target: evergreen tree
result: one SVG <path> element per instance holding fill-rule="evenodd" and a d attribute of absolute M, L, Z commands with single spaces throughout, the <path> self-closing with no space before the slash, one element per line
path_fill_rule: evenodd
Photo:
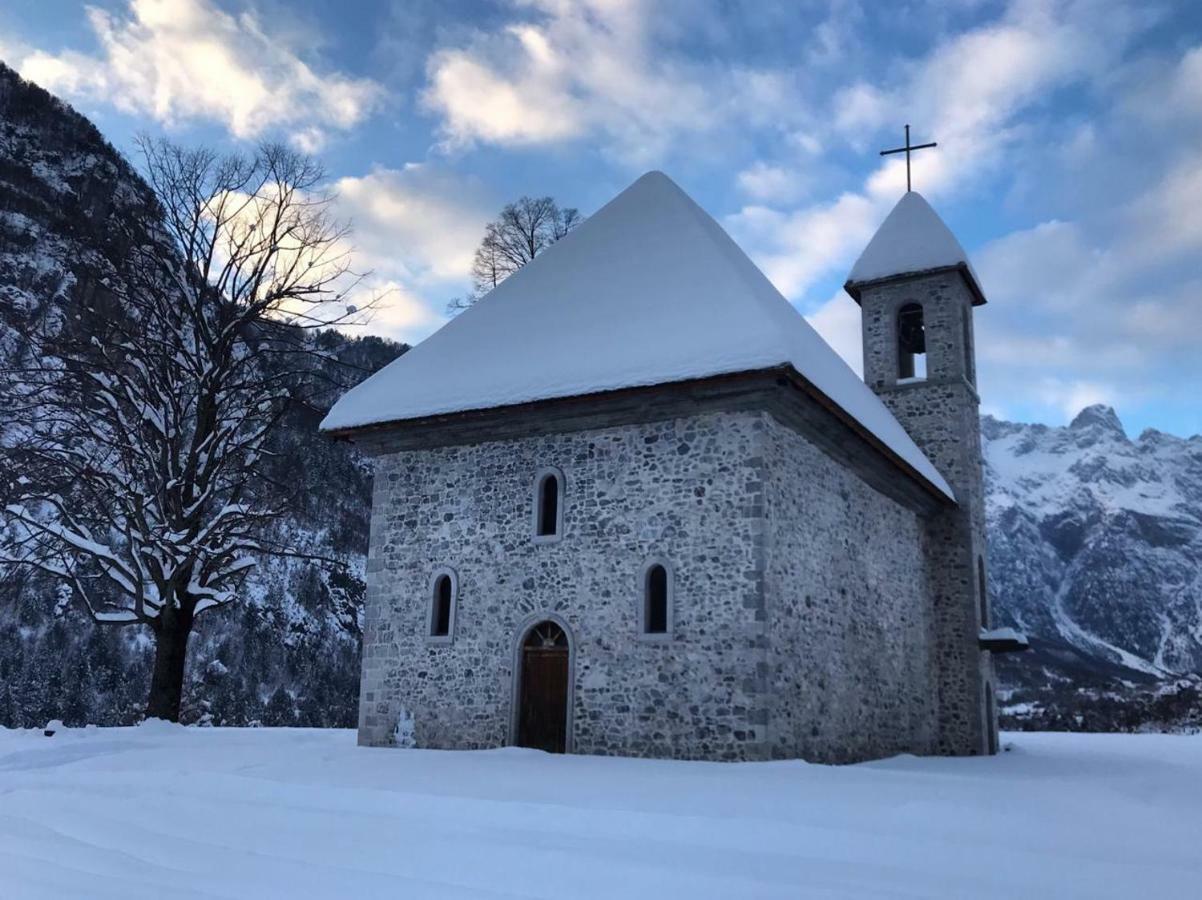
<path fill-rule="evenodd" d="M 289 727 L 295 725 L 295 717 L 292 698 L 284 687 L 280 684 L 270 698 L 263 713 L 263 724 L 276 727 Z"/>

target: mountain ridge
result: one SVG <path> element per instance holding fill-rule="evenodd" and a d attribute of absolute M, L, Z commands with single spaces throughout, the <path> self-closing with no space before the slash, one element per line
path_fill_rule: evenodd
<path fill-rule="evenodd" d="M 1040 665 L 1056 672 L 1055 649 L 1072 652 L 1082 664 L 1096 663 L 1100 676 L 1157 679 L 1202 672 L 1202 436 L 1178 437 L 1150 428 L 1132 441 L 1112 407 L 1097 404 L 1084 409 L 1066 426 L 1012 423 L 982 416 L 991 586 L 999 621 L 1026 630 L 1052 653 L 1035 653 Z M 1008 675 L 1027 681 L 1017 663 L 1003 667 Z"/>

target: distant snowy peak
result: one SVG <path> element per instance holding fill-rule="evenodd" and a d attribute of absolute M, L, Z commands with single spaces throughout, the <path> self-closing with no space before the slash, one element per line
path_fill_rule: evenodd
<path fill-rule="evenodd" d="M 1130 441 L 1114 409 L 1102 404 L 1084 408 L 1066 428 L 1001 422 L 988 416 L 983 417 L 984 452 L 990 491 L 1008 496 L 1029 510 L 1040 511 L 1085 502 L 1107 510 L 1123 509 L 1150 515 L 1186 517 L 1202 523 L 1198 492 L 1202 487 L 1202 438 L 1185 439 L 1155 431 L 1147 431 L 1136 441 Z"/>
<path fill-rule="evenodd" d="M 1072 421 L 1069 426 L 1072 430 L 1080 430 L 1092 427 L 1096 427 L 1126 437 L 1125 431 L 1115 411 L 1112 407 L 1102 404 L 1096 404 L 1084 408 Z"/>
<path fill-rule="evenodd" d="M 847 280 L 847 291 L 858 299 L 858 286 L 894 276 L 962 266 L 979 304 L 985 302 L 980 283 L 965 251 L 952 232 L 920 193 L 912 191 L 905 193 L 886 218 L 852 268 Z"/>

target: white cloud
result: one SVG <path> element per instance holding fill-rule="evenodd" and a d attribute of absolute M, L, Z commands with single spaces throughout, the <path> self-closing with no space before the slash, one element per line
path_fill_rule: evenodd
<path fill-rule="evenodd" d="M 679 27 L 681 19 L 644 0 L 526 0 L 517 4 L 522 20 L 490 32 L 477 32 L 471 41 L 437 51 L 429 58 L 423 104 L 441 118 L 441 130 L 448 144 L 459 147 L 479 141 L 511 146 L 551 144 L 597 136 L 603 148 L 632 163 L 654 162 L 679 135 L 710 132 L 735 117 L 764 124 L 788 116 L 791 74 L 703 61 L 672 50 L 670 40 L 660 40 L 659 30 Z M 678 12 L 689 17 L 687 4 Z"/>
<path fill-rule="evenodd" d="M 860 307 L 841 291 L 825 303 L 814 313 L 806 317 L 809 322 L 819 334 L 848 364 L 856 373 L 862 376 L 863 369 L 862 350 L 862 327 Z"/>
<path fill-rule="evenodd" d="M 473 254 L 483 234 L 485 224 L 497 211 L 481 182 L 432 165 L 410 163 L 398 169 L 380 167 L 363 176 L 342 178 L 334 184 L 340 213 L 353 222 L 357 256 L 372 268 L 426 283 L 433 281 L 465 281 L 469 277 Z"/>
<path fill-rule="evenodd" d="M 477 139 L 503 144 L 541 143 L 579 136 L 584 129 L 582 105 L 570 90 L 570 67 L 564 56 L 552 48 L 545 33 L 532 26 L 506 28 L 501 35 L 466 50 L 445 50 L 435 55 L 429 65 L 430 85 L 424 101 L 445 116 L 444 130 L 455 141 L 465 142 Z"/>
<path fill-rule="evenodd" d="M 55 54 L 36 51 L 25 55 L 17 67 L 23 76 L 56 93 L 100 99 L 127 113 L 148 115 L 167 125 L 197 119 L 220 121 L 238 138 L 254 138 L 276 128 L 287 130 L 298 147 L 311 151 L 318 149 L 330 129 L 345 130 L 361 122 L 381 100 L 383 90 L 370 80 L 354 78 L 335 72 L 318 73 L 278 36 L 268 32 L 255 14 L 248 11 L 235 15 L 220 10 L 209 0 L 131 0 L 124 15 L 89 6 L 86 15 L 100 45 L 97 56 L 71 51 Z"/>
<path fill-rule="evenodd" d="M 727 218 L 727 223 L 749 248 L 764 248 L 754 254 L 764 272 L 786 296 L 797 296 L 835 265 L 849 260 L 864 247 L 883 218 L 888 202 L 884 196 L 871 197 L 849 192 L 828 203 L 819 204 L 791 213 L 784 213 L 762 206 L 750 206 Z"/>
<path fill-rule="evenodd" d="M 914 142 L 938 139 L 938 151 L 916 154 L 913 159 L 915 186 L 929 197 L 947 196 L 993 166 L 1005 150 L 1021 137 L 1020 114 L 1042 101 L 1051 90 L 1083 79 L 1112 62 L 1123 45 L 1126 16 L 1117 13 L 1107 20 L 1084 8 L 1056 3 L 1033 3 L 1016 0 L 1001 20 L 947 38 L 919 61 L 901 61 L 890 67 L 890 82 L 883 87 L 860 81 L 834 94 L 830 118 L 836 132 L 859 143 L 863 136 L 911 119 L 926 124 L 912 135 Z M 837 199 L 782 213 L 751 205 L 727 221 L 756 252 L 755 256 L 776 284 L 788 296 L 800 296 L 821 278 L 847 269 L 905 187 L 905 163 L 899 155 L 886 160 L 866 178 L 858 191 L 842 193 Z"/>
<path fill-rule="evenodd" d="M 476 180 L 429 164 L 410 163 L 398 169 L 379 167 L 362 176 L 346 176 L 329 186 L 334 198 L 330 211 L 334 219 L 349 226 L 349 231 L 310 263 L 334 281 L 330 286 L 338 295 L 323 312 L 334 316 L 353 306 L 357 312 L 342 328 L 352 335 L 366 331 L 413 344 L 429 335 L 446 321 L 446 305 L 451 296 L 461 295 L 468 287 L 472 258 L 491 212 L 496 212 Z M 250 225 L 256 220 L 252 212 L 243 225 Z M 291 260 L 286 251 L 282 262 L 287 266 Z"/>
<path fill-rule="evenodd" d="M 337 195 L 337 214 L 351 222 L 352 255 L 358 268 L 372 271 L 351 299 L 362 306 L 368 297 L 381 297 L 368 330 L 412 343 L 425 337 L 445 321 L 445 305 L 450 296 L 467 290 L 473 253 L 483 234 L 484 225 L 496 212 L 496 206 L 479 181 L 433 165 L 410 163 L 398 169 L 379 167 L 364 175 L 343 177 L 332 186 Z"/>
<path fill-rule="evenodd" d="M 810 188 L 809 181 L 799 170 L 758 161 L 738 173 L 736 181 L 740 189 L 752 199 L 760 202 L 780 204 L 794 202 L 801 198 Z"/>
<path fill-rule="evenodd" d="M 1067 419 L 1071 419 L 1085 407 L 1097 404 L 1116 405 L 1120 402 L 1120 395 L 1112 385 L 1080 380 L 1063 380 L 1047 376 L 1039 382 L 1036 391 L 1038 397 L 1045 406 L 1058 411 Z"/>
<path fill-rule="evenodd" d="M 1131 243 L 1125 251 L 1148 261 L 1171 258 L 1184 252 L 1202 250 L 1202 152 L 1194 148 L 1181 163 L 1169 170 L 1151 190 L 1137 200 L 1129 211 L 1129 224 Z"/>
<path fill-rule="evenodd" d="M 445 315 L 432 309 L 429 303 L 398 281 L 370 279 L 359 287 L 351 299 L 365 302 L 367 298 L 378 298 L 367 326 L 372 334 L 382 334 L 402 342 L 414 343 L 431 333 L 446 321 Z M 358 328 L 350 332 L 357 335 Z"/>

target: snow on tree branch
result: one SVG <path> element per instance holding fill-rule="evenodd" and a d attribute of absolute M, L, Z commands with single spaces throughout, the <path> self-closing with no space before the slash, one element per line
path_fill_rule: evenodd
<path fill-rule="evenodd" d="M 195 615 L 235 602 L 246 573 L 269 548 L 262 539 L 281 510 L 282 496 L 262 471 L 274 430 L 291 404 L 300 402 L 315 350 L 307 329 L 364 317 L 372 304 L 352 314 L 341 299 L 360 279 L 351 269 L 346 227 L 332 217 L 322 171 L 311 159 L 281 146 L 265 145 L 252 155 L 219 156 L 208 149 L 189 150 L 161 141 L 142 140 L 145 174 L 158 201 L 122 237 L 129 249 L 117 272 L 98 280 L 84 302 L 30 324 L 21 352 L 0 373 L 0 565 L 29 567 L 56 578 L 79 607 L 98 623 L 148 625 L 160 646 L 152 690 L 166 689 L 164 714 L 178 713 L 179 685 L 163 687 L 160 669 L 178 669 Z"/>

